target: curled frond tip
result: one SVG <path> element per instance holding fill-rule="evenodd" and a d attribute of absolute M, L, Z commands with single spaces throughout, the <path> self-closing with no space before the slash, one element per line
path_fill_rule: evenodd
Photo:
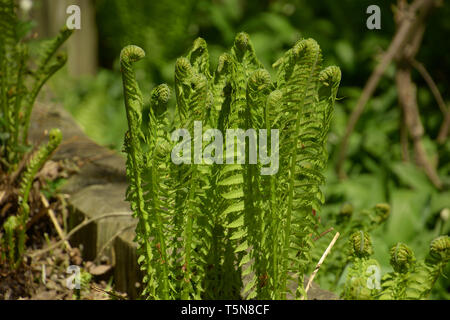
<path fill-rule="evenodd" d="M 122 49 L 120 57 L 120 61 L 123 62 L 127 61 L 128 62 L 135 62 L 145 57 L 145 51 L 141 48 L 135 45 L 129 45 Z"/>

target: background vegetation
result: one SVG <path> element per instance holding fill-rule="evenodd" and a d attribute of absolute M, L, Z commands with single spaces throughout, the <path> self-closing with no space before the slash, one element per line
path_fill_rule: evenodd
<path fill-rule="evenodd" d="M 347 179 L 339 180 L 335 172 L 338 147 L 342 139 L 349 116 L 355 106 L 364 85 L 395 32 L 393 1 L 351 0 L 293 1 L 206 0 L 134 1 L 130 0 L 97 0 L 95 4 L 99 46 L 99 73 L 94 77 L 85 77 L 69 80 L 64 72 L 57 74 L 51 85 L 56 97 L 75 117 L 90 136 L 99 143 L 120 151 L 126 126 L 118 59 L 121 48 L 129 44 L 140 45 L 147 53 L 146 59 L 136 65 L 138 81 L 147 100 L 152 88 L 163 81 L 173 86 L 173 72 L 176 58 L 186 52 L 194 39 L 201 35 L 207 42 L 213 68 L 219 54 L 231 46 L 236 33 L 243 31 L 249 33 L 260 60 L 267 69 L 300 37 L 313 37 L 320 44 L 327 63 L 339 65 L 342 70 L 342 80 L 328 144 L 330 156 L 327 172 L 327 184 L 324 189 L 326 204 L 321 214 L 321 220 L 325 225 L 344 203 L 351 203 L 356 212 L 383 202 L 391 204 L 391 215 L 385 224 L 373 231 L 374 257 L 380 262 L 383 272 L 389 270 L 389 248 L 399 241 L 408 244 L 420 259 L 426 255 L 430 241 L 440 234 L 448 234 L 450 230 L 449 216 L 450 200 L 450 140 L 438 145 L 436 139 L 443 117 L 428 87 L 420 75 L 414 70 L 413 77 L 416 84 L 421 118 L 425 130 L 424 143 L 427 154 L 444 185 L 441 191 L 436 189 L 421 169 L 415 165 L 413 159 L 408 162 L 403 161 L 400 141 L 401 117 L 394 77 L 395 65 L 391 64 L 359 121 L 349 141 L 348 157 L 344 166 L 348 175 Z M 450 44 L 443 39 L 450 33 L 450 4 L 444 3 L 427 22 L 427 28 L 417 59 L 425 65 L 447 102 L 450 96 L 449 55 Z M 379 5 L 382 13 L 381 30 L 367 30 L 366 25 L 366 8 L 373 3 Z M 450 281 L 442 276 L 433 292 L 432 298 L 450 299 Z M 330 282 L 319 270 L 318 281 L 326 289 L 330 287 Z M 450 274 L 448 267 L 445 274 Z"/>

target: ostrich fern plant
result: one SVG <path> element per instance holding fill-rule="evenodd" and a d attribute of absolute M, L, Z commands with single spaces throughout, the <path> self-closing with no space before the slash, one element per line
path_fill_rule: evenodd
<path fill-rule="evenodd" d="M 156 87 L 151 94 L 148 126 L 143 124 L 143 109 L 144 101 L 132 69 L 132 64 L 145 57 L 144 51 L 136 46 L 124 47 L 121 56 L 125 105 L 128 123 L 124 147 L 127 154 L 127 174 L 129 181 L 127 198 L 138 221 L 136 236 L 140 265 L 145 274 L 143 295 L 150 299 L 285 299 L 289 294 L 299 298 L 307 296 L 303 286 L 304 275 L 311 262 L 311 251 L 317 224 L 316 218 L 324 199 L 320 187 L 324 182 L 323 170 L 327 160 L 326 142 L 341 74 L 338 67 L 322 68 L 322 58 L 319 46 L 313 39 L 301 39 L 274 64 L 278 74 L 274 81 L 258 60 L 248 34 L 241 33 L 236 36 L 231 52 L 220 55 L 217 69 L 211 73 L 206 42 L 200 38 L 196 40 L 188 54 L 178 59 L 175 68 L 175 117 L 169 117 L 170 89 L 164 84 Z M 223 164 L 223 150 L 217 147 L 211 152 L 213 143 L 205 144 L 197 134 L 187 148 L 190 163 L 175 164 L 171 159 L 171 155 L 178 142 L 172 140 L 171 132 L 181 127 L 191 132 L 196 130 L 196 123 L 201 123 L 202 135 L 208 136 L 209 129 L 266 129 L 268 141 L 274 141 L 265 150 L 259 149 L 259 153 L 274 154 L 280 159 L 278 172 L 268 172 L 263 162 L 249 163 L 250 146 L 235 150 L 235 156 L 245 155 L 246 163 Z M 215 163 L 197 158 L 195 148 L 202 144 L 201 151 L 214 153 Z M 234 139 L 221 144 L 234 146 Z"/>
<path fill-rule="evenodd" d="M 49 134 L 49 142 L 36 150 L 31 150 L 27 140 L 31 114 L 35 101 L 41 89 L 48 79 L 65 64 L 67 58 L 64 53 L 57 53 L 57 51 L 73 32 L 64 27 L 55 38 L 46 42 L 39 51 L 39 56 L 34 63 L 30 63 L 28 53 L 28 47 L 23 34 L 23 23 L 17 18 L 15 0 L 0 0 L 0 195 L 0 206 L 7 202 L 14 203 L 4 212 L 6 216 L 5 221 L 0 220 L 4 227 L 0 229 L 0 263 L 7 261 L 13 268 L 20 265 L 25 248 L 26 226 L 30 214 L 29 199 L 29 193 L 35 176 L 61 141 L 61 132 L 57 129 L 51 130 Z M 18 188 L 18 194 L 14 191 Z"/>

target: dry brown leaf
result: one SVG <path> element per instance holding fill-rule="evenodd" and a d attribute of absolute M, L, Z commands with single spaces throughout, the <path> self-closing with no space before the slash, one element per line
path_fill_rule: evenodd
<path fill-rule="evenodd" d="M 111 265 L 95 265 L 88 269 L 90 274 L 94 275 L 95 276 L 101 275 L 106 273 L 107 272 L 111 269 Z"/>

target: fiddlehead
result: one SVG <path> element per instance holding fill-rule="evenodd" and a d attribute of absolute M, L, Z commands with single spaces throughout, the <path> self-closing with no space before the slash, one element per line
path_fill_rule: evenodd
<path fill-rule="evenodd" d="M 400 243 L 392 247 L 390 251 L 391 258 L 390 262 L 395 272 L 404 273 L 412 269 L 415 263 L 415 258 L 414 254 L 410 248 L 404 244 Z"/>
<path fill-rule="evenodd" d="M 204 75 L 208 81 L 212 78 L 210 74 L 209 63 L 209 56 L 206 41 L 202 38 L 197 38 L 194 42 L 191 51 L 188 53 L 187 58 L 192 66 L 196 73 Z"/>
<path fill-rule="evenodd" d="M 374 299 L 379 292 L 380 288 L 379 284 L 380 270 L 381 269 L 379 263 L 374 259 L 369 258 L 373 253 L 372 243 L 369 234 L 361 230 L 352 234 L 349 241 L 349 245 L 350 249 L 349 254 L 351 258 L 352 262 L 348 272 L 342 297 L 345 299 L 358 300 L 369 300 Z"/>
<path fill-rule="evenodd" d="M 350 243 L 350 256 L 357 258 L 366 258 L 370 257 L 373 253 L 373 250 L 371 240 L 369 234 L 365 232 L 361 231 L 352 234 L 349 241 Z"/>
<path fill-rule="evenodd" d="M 187 109 L 186 102 L 188 100 L 192 90 L 191 85 L 191 80 L 194 73 L 191 65 L 188 59 L 184 57 L 180 57 L 182 58 L 177 59 L 175 67 L 175 91 L 177 102 L 177 109 L 180 121 L 183 121 L 186 116 Z"/>
<path fill-rule="evenodd" d="M 231 78 L 234 73 L 233 69 L 234 67 L 234 61 L 231 55 L 227 53 L 223 53 L 219 58 L 218 66 L 214 75 L 212 91 L 214 96 L 214 103 L 211 116 L 211 121 L 213 124 L 217 124 L 219 130 L 224 131 L 224 128 L 228 127 L 228 120 L 231 109 Z"/>
<path fill-rule="evenodd" d="M 391 258 L 390 263 L 394 270 L 394 272 L 389 273 L 382 278 L 382 291 L 378 299 L 392 299 L 396 300 L 413 298 L 412 297 L 413 292 L 410 291 L 411 281 L 411 275 L 414 271 L 416 262 L 415 255 L 409 247 L 402 243 L 398 243 L 391 248 L 390 253 Z"/>
<path fill-rule="evenodd" d="M 327 223 L 328 227 L 327 231 L 332 228 L 340 232 L 342 240 L 336 243 L 332 252 L 327 258 L 327 263 L 321 266 L 322 273 L 318 275 L 318 281 L 324 287 L 329 286 L 333 291 L 337 291 L 340 280 L 350 259 L 346 252 L 347 241 L 353 233 L 361 230 L 369 232 L 386 221 L 389 215 L 390 208 L 388 204 L 378 204 L 373 208 L 363 210 L 359 212 L 354 212 L 353 206 L 349 203 L 344 203 L 341 207 L 338 213 L 334 217 L 330 217 L 330 221 Z M 318 260 L 331 240 L 331 233 L 326 233 L 325 235 L 317 237 L 315 243 L 315 247 L 312 252 L 313 260 Z"/>

